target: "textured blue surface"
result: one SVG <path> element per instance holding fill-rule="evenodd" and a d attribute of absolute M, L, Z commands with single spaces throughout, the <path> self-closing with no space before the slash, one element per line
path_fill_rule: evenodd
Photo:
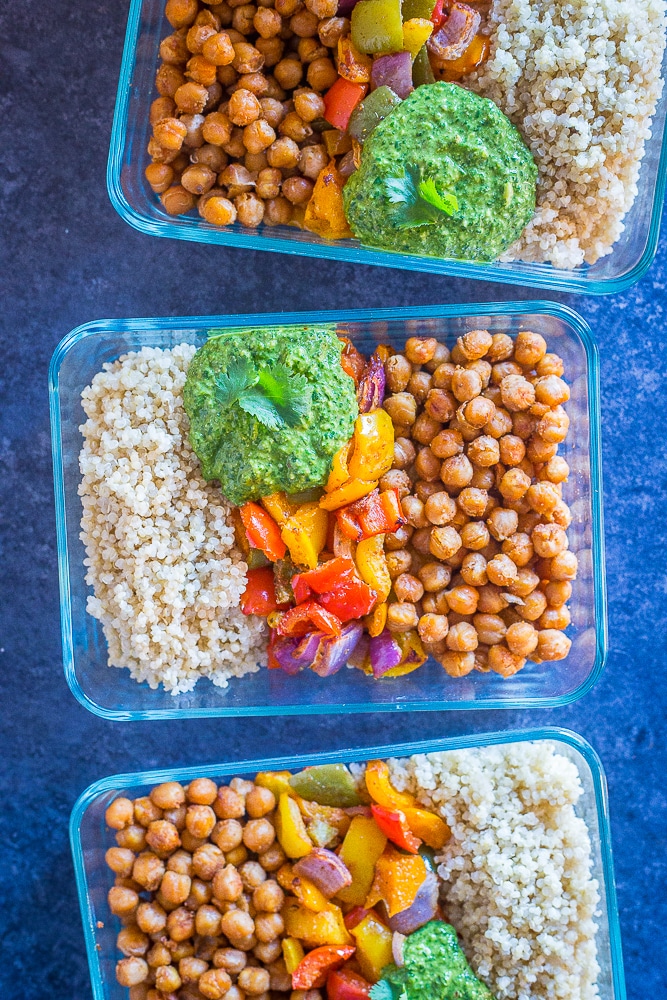
<path fill-rule="evenodd" d="M 665 431 L 667 239 L 647 277 L 631 292 L 611 299 L 561 298 L 584 314 L 599 339 L 602 357 L 602 400 L 611 655 L 601 681 L 584 700 L 566 709 L 539 712 L 275 719 L 126 725 L 102 722 L 77 705 L 67 689 L 61 669 L 46 377 L 50 354 L 61 337 L 76 325 L 98 317 L 416 304 L 534 297 L 534 291 L 156 240 L 132 232 L 113 212 L 104 189 L 105 158 L 123 35 L 124 5 L 70 0 L 58 5 L 3 5 L 0 14 L 4 77 L 0 106 L 4 137 L 0 149 L 0 200 L 4 206 L 0 258 L 0 380 L 0 563 L 4 589 L 0 618 L 0 758 L 1 762 L 0 995 L 4 1000 L 88 1000 L 90 993 L 67 839 L 67 817 L 80 791 L 96 778 L 117 771 L 419 738 L 464 731 L 547 724 L 568 726 L 584 734 L 602 756 L 609 782 L 617 878 L 629 998 L 667 997 L 664 928 L 667 923 L 665 837 L 667 819 L 665 751 L 666 520 L 667 456 Z"/>

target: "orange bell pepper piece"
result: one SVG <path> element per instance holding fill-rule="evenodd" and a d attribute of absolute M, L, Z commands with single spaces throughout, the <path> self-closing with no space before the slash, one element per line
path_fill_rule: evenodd
<path fill-rule="evenodd" d="M 301 876 L 294 875 L 290 889 L 302 905 L 315 912 L 323 912 L 329 909 L 329 901 L 314 883 L 308 879 Z"/>
<path fill-rule="evenodd" d="M 286 544 L 294 563 L 298 566 L 305 566 L 313 570 L 317 565 L 319 555 L 324 548 L 326 541 L 328 522 L 327 513 L 321 508 L 317 502 L 308 502 L 297 507 L 294 512 L 282 525 L 281 538 Z"/>
<path fill-rule="evenodd" d="M 366 789 L 375 803 L 390 809 L 404 810 L 415 807 L 416 803 L 415 797 L 408 793 L 399 792 L 391 785 L 389 768 L 386 762 L 382 760 L 372 760 L 367 763 L 365 774 Z"/>
<path fill-rule="evenodd" d="M 291 503 L 286 495 L 283 491 L 279 491 L 261 498 L 261 504 L 281 528 L 296 510 L 296 504 Z"/>
<path fill-rule="evenodd" d="M 325 945 L 314 949 L 305 955 L 292 975 L 292 986 L 294 990 L 302 990 L 319 989 L 325 985 L 329 973 L 338 969 L 354 954 L 356 947 L 352 945 L 340 946 Z"/>
<path fill-rule="evenodd" d="M 317 913 L 307 909 L 298 903 L 287 902 L 281 911 L 284 921 L 287 935 L 302 941 L 308 946 L 316 947 L 322 945 L 348 945 L 352 943 L 352 939 L 345 926 L 342 911 L 337 905 L 330 903 L 327 910 Z"/>
<path fill-rule="evenodd" d="M 373 817 L 380 828 L 397 847 L 416 855 L 421 845 L 421 840 L 412 833 L 408 826 L 405 813 L 398 809 L 372 804 L 371 809 Z"/>
<path fill-rule="evenodd" d="M 369 83 L 371 78 L 372 59 L 368 56 L 359 52 L 349 35 L 339 39 L 337 48 L 338 60 L 337 66 L 339 75 L 354 83 Z"/>
<path fill-rule="evenodd" d="M 325 492 L 330 493 L 342 486 L 350 479 L 347 464 L 352 448 L 352 443 L 350 440 L 338 450 L 333 457 L 331 471 L 325 487 Z M 343 352 L 342 358 L 346 356 Z"/>
<path fill-rule="evenodd" d="M 305 209 L 304 228 L 330 240 L 349 238 L 353 235 L 345 214 L 342 194 L 344 183 L 343 179 L 337 168 L 335 160 L 332 159 L 328 165 L 319 172 L 310 200 Z"/>
<path fill-rule="evenodd" d="M 341 486 L 330 492 L 325 494 L 319 501 L 321 507 L 329 511 L 334 511 L 361 498 L 375 489 L 378 485 L 377 480 L 369 481 L 354 478 L 350 478 Z"/>
<path fill-rule="evenodd" d="M 447 843 L 451 836 L 450 827 L 437 815 L 428 810 L 417 808 L 407 808 L 404 810 L 407 823 L 412 833 L 433 849 L 439 850 Z"/>
<path fill-rule="evenodd" d="M 383 854 L 376 863 L 374 881 L 365 903 L 366 908 L 370 908 L 382 900 L 386 903 L 390 917 L 409 908 L 414 901 L 420 888 L 428 873 L 424 860 L 420 855 L 406 855 L 401 853 L 392 846 L 388 844 Z"/>
<path fill-rule="evenodd" d="M 355 554 L 355 561 L 360 576 L 378 595 L 381 602 L 385 602 L 389 595 L 392 587 L 392 581 L 390 576 L 384 551 L 384 535 L 379 534 L 361 541 L 357 546 Z"/>
<path fill-rule="evenodd" d="M 388 608 L 387 601 L 376 606 L 372 613 L 364 618 L 364 625 L 370 637 L 378 636 L 383 632 L 386 625 Z"/>
<path fill-rule="evenodd" d="M 360 815 L 353 818 L 338 855 L 352 873 L 352 884 L 339 891 L 337 898 L 345 903 L 360 906 L 364 903 L 373 883 L 376 862 L 381 856 L 387 844 L 387 838 L 371 817 Z"/>
<path fill-rule="evenodd" d="M 354 449 L 348 465 L 350 477 L 368 480 L 380 479 L 392 467 L 394 455 L 394 430 L 392 421 L 388 413 L 383 408 L 360 414 L 357 418 L 353 435 Z"/>

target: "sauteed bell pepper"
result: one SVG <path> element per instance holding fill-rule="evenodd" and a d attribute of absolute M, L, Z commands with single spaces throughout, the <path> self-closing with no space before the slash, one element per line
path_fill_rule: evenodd
<path fill-rule="evenodd" d="M 290 796 L 286 791 L 280 796 L 276 813 L 276 831 L 278 840 L 288 858 L 301 858 L 312 851 L 313 846 L 307 834 L 305 825 L 296 802 Z"/>
<path fill-rule="evenodd" d="M 391 590 L 392 584 L 384 551 L 384 534 L 377 534 L 358 543 L 355 555 L 355 560 L 360 576 L 379 596 L 381 602 L 385 602 Z"/>
<path fill-rule="evenodd" d="M 352 112 L 357 105 L 363 98 L 368 89 L 368 84 L 354 83 L 340 76 L 324 96 L 324 119 L 336 128 L 342 130 L 346 128 Z"/>
<path fill-rule="evenodd" d="M 403 810 L 414 807 L 416 803 L 414 796 L 408 793 L 399 792 L 391 785 L 389 768 L 386 762 L 382 760 L 372 760 L 367 763 L 365 773 L 365 779 L 367 791 L 376 804 L 389 809 Z"/>
<path fill-rule="evenodd" d="M 406 519 L 403 515 L 398 494 L 394 488 L 381 491 L 375 490 L 359 500 L 336 512 L 338 524 L 345 535 L 356 542 L 380 534 L 393 533 L 406 523 Z"/>
<path fill-rule="evenodd" d="M 333 458 L 331 470 L 325 488 L 325 492 L 331 493 L 346 483 L 349 479 L 348 462 L 352 449 L 352 442 L 350 441 L 343 445 L 335 454 Z M 342 358 L 346 357 L 344 351 Z"/>
<path fill-rule="evenodd" d="M 270 624 L 279 636 L 303 636 L 314 630 L 322 632 L 327 635 L 340 636 L 342 628 L 342 622 L 335 614 L 328 611 L 315 601 L 309 600 L 275 616 L 275 623 L 271 620 Z"/>
<path fill-rule="evenodd" d="M 392 941 L 393 935 L 390 929 L 381 922 L 375 911 L 370 911 L 351 931 L 357 946 L 356 958 L 363 976 L 373 983 L 380 979 L 383 969 L 393 961 L 392 948 Z"/>
<path fill-rule="evenodd" d="M 377 601 L 377 593 L 373 590 L 358 576 L 355 565 L 350 559 L 339 557 L 324 563 L 316 569 L 297 575 L 293 578 L 292 584 L 297 601 L 308 601 L 313 591 L 319 595 L 319 601 L 322 606 L 343 621 L 362 617 L 370 612 Z"/>
<path fill-rule="evenodd" d="M 364 816 L 354 816 L 340 850 L 340 857 L 352 874 L 352 884 L 339 891 L 338 898 L 345 903 L 361 906 L 365 901 L 373 882 L 376 862 L 382 854 L 387 844 L 387 837 L 372 818 Z"/>
<path fill-rule="evenodd" d="M 420 17 L 414 17 L 404 21 L 403 28 L 403 48 L 409 52 L 414 59 L 423 45 L 424 45 L 432 33 L 434 26 L 430 18 Z"/>
<path fill-rule="evenodd" d="M 349 35 L 338 39 L 337 53 L 338 57 L 337 68 L 340 76 L 354 83 L 368 83 L 371 78 L 372 61 L 369 57 L 358 50 Z"/>
<path fill-rule="evenodd" d="M 352 40 L 359 51 L 367 53 L 378 54 L 398 52 L 402 50 L 403 42 L 401 4 L 399 0 L 359 0 L 352 11 L 351 24 L 351 34 Z"/>
<path fill-rule="evenodd" d="M 372 613 L 364 619 L 364 625 L 370 637 L 375 637 L 381 634 L 384 630 L 386 626 L 388 607 L 387 602 L 385 600 L 380 604 L 376 605 Z"/>
<path fill-rule="evenodd" d="M 349 968 L 344 968 L 330 973 L 326 982 L 326 990 L 327 1000 L 365 1000 L 369 995 L 371 984 L 360 975 Z"/>
<path fill-rule="evenodd" d="M 322 945 L 347 945 L 353 943 L 349 933 L 345 926 L 342 911 L 337 905 L 330 903 L 327 910 L 317 913 L 309 910 L 297 903 L 288 902 L 283 908 L 282 913 L 287 934 L 302 941 L 307 945 L 315 947 Z"/>
<path fill-rule="evenodd" d="M 280 797 L 280 795 L 290 790 L 289 779 L 292 774 L 288 771 L 258 772 L 255 778 L 255 784 L 272 792 L 277 801 Z"/>
<path fill-rule="evenodd" d="M 296 510 L 297 505 L 291 502 L 283 491 L 279 491 L 261 498 L 261 504 L 281 528 Z"/>
<path fill-rule="evenodd" d="M 349 474 L 353 478 L 368 480 L 378 479 L 392 467 L 394 452 L 394 432 L 392 419 L 384 409 L 377 409 L 370 412 L 359 414 L 355 423 L 354 436 L 354 449 L 348 465 Z"/>
<path fill-rule="evenodd" d="M 412 833 L 408 825 L 404 811 L 373 804 L 371 808 L 376 823 L 392 843 L 404 850 L 416 855 L 421 845 L 421 840 Z"/>
<path fill-rule="evenodd" d="M 284 938 L 282 942 L 282 950 L 287 972 L 291 975 L 298 966 L 304 955 L 304 950 L 301 942 L 294 938 Z"/>
<path fill-rule="evenodd" d="M 288 548 L 293 562 L 300 566 L 306 566 L 312 569 L 316 567 L 319 555 L 324 548 L 326 541 L 328 522 L 327 513 L 320 506 L 318 502 L 312 502 L 299 505 L 294 512 L 283 524 L 281 532 L 281 538 Z"/>
<path fill-rule="evenodd" d="M 437 815 L 427 810 L 418 808 L 408 808 L 404 810 L 408 825 L 413 834 L 418 837 L 431 848 L 440 849 L 450 840 L 451 832 L 446 823 Z"/>
<path fill-rule="evenodd" d="M 377 480 L 366 481 L 366 480 L 354 478 L 349 478 L 345 483 L 324 495 L 320 500 L 320 506 L 326 510 L 330 511 L 334 511 L 361 498 L 375 489 L 378 485 Z"/>
<path fill-rule="evenodd" d="M 261 550 L 273 562 L 283 557 L 288 549 L 281 537 L 279 526 L 270 514 L 260 505 L 252 501 L 248 501 L 240 509 L 240 516 L 250 545 Z"/>
<path fill-rule="evenodd" d="M 321 170 L 316 180 L 312 195 L 306 207 L 304 221 L 305 228 L 327 239 L 334 240 L 346 238 L 353 235 L 345 216 L 342 193 L 344 181 L 336 166 L 336 162 L 333 158 L 328 165 Z"/>
<path fill-rule="evenodd" d="M 315 948 L 305 955 L 292 975 L 292 987 L 296 990 L 306 990 L 322 988 L 325 984 L 329 973 L 341 967 L 354 953 L 356 949 L 354 945 L 346 945 L 340 946 L 326 945 Z"/>
<path fill-rule="evenodd" d="M 276 599 L 274 574 L 271 566 L 247 570 L 247 581 L 246 588 L 241 598 L 241 606 L 243 613 L 247 615 L 254 614 L 266 616 L 274 611 L 284 609 L 288 605 L 278 603 Z"/>
<path fill-rule="evenodd" d="M 409 908 L 414 901 L 428 873 L 422 856 L 402 854 L 389 844 L 376 863 L 374 881 L 365 905 L 368 907 L 376 905 L 381 899 L 385 902 L 390 917 Z"/>

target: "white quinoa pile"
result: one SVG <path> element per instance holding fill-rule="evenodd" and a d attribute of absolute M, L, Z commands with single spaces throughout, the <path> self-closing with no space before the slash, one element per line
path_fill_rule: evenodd
<path fill-rule="evenodd" d="M 160 684 L 174 694 L 191 690 L 203 675 L 224 688 L 230 679 L 258 670 L 265 657 L 266 640 L 263 619 L 242 614 L 239 601 L 246 584 L 246 565 L 236 547 L 227 505 L 217 486 L 207 484 L 201 477 L 197 459 L 188 441 L 188 423 L 182 402 L 182 390 L 195 347 L 184 344 L 169 350 L 145 348 L 104 366 L 81 395 L 87 422 L 80 428 L 85 441 L 80 456 L 81 483 L 79 487 L 83 510 L 81 537 L 86 547 L 86 581 L 95 591 L 88 599 L 88 612 L 102 623 L 109 650 L 108 665 L 128 668 L 132 677 L 155 688 Z"/>
<path fill-rule="evenodd" d="M 472 968 L 499 1000 L 591 1000 L 598 996 L 595 916 L 599 898 L 597 881 L 591 877 L 591 845 L 585 822 L 574 811 L 582 790 L 576 766 L 545 741 L 420 755 L 407 759 L 389 761 L 393 784 L 401 790 L 410 790 L 427 807 L 439 813 L 449 825 L 453 836 L 437 859 L 444 916 L 456 929 Z"/>
<path fill-rule="evenodd" d="M 585 262 L 591 264 L 610 252 L 623 230 L 623 218 L 634 201 L 645 140 L 650 137 L 650 121 L 662 91 L 661 66 L 665 42 L 665 0 L 569 0 L 492 0 L 489 16 L 492 55 L 484 66 L 465 81 L 474 91 L 492 99 L 520 130 L 539 167 L 536 214 L 521 237 L 501 259 L 549 262 L 560 268 L 573 268 Z"/>

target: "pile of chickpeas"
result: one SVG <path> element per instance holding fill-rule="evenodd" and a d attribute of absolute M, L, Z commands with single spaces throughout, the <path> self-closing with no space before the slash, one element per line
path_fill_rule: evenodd
<path fill-rule="evenodd" d="M 386 556 L 394 587 L 386 625 L 393 633 L 417 629 L 424 645 L 451 676 L 460 677 L 474 670 L 512 676 L 527 663 L 564 659 L 572 643 L 563 631 L 571 623 L 568 602 L 577 570 L 577 556 L 567 548 L 571 513 L 561 494 L 570 470 L 557 449 L 568 433 L 569 419 L 564 407 L 570 394 L 561 357 L 549 352 L 543 336 L 526 330 L 515 336 L 474 329 L 459 338 L 451 351 L 433 337 L 414 336 L 407 340 L 404 352 L 391 355 L 385 363 L 387 390 L 384 406 L 395 426 L 394 468 L 381 480 L 381 487 L 398 489 L 407 526 L 385 537 Z"/>
<path fill-rule="evenodd" d="M 322 94 L 338 79 L 334 56 L 339 38 L 350 33 L 350 19 L 336 16 L 339 0 L 258 0 L 257 4 L 236 0 L 167 0 L 165 14 L 174 31 L 160 45 L 161 64 L 156 75 L 157 98 L 150 107 L 152 135 L 147 147 L 151 162 L 144 174 L 168 214 L 181 215 L 197 206 L 200 216 L 213 225 L 226 226 L 238 221 L 244 226 L 301 224 L 318 175 L 331 159 L 318 128 L 325 110 Z M 337 151 L 352 162 L 350 139 L 340 133 Z"/>
<path fill-rule="evenodd" d="M 238 777 L 220 788 L 213 780 L 202 776 L 185 787 L 174 781 L 155 786 L 148 796 L 135 799 L 117 797 L 106 810 L 106 824 L 115 831 L 116 846 L 106 850 L 106 863 L 115 874 L 115 883 L 108 893 L 109 908 L 123 922 L 116 943 L 123 956 L 116 965 L 118 983 L 129 988 L 129 1000 L 243 1000 L 271 1000 L 271 993 L 291 994 L 291 1000 L 322 1000 L 319 991 L 295 992 L 281 954 L 284 924 L 281 912 L 287 895 L 273 875 L 287 862 L 277 839 L 273 819 L 276 802 L 273 792 Z"/>

